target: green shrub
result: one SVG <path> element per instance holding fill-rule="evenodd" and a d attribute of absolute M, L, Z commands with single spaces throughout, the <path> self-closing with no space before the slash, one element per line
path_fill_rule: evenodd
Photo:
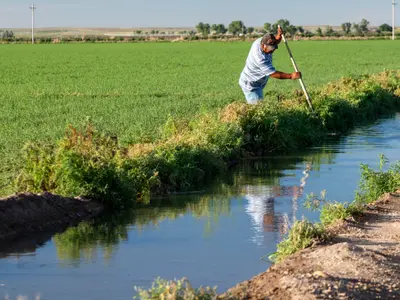
<path fill-rule="evenodd" d="M 169 281 L 157 278 L 154 282 L 149 290 L 145 290 L 137 287 L 135 289 L 139 295 L 133 299 L 149 300 L 156 299 L 190 300 L 210 300 L 215 299 L 217 295 L 216 288 L 209 288 L 211 287 L 201 288 L 197 289 L 193 288 L 188 280 L 184 278 L 180 280 L 174 281 Z"/>
<path fill-rule="evenodd" d="M 290 231 L 288 238 L 282 242 L 277 246 L 276 260 L 279 262 L 286 258 L 288 256 L 308 247 L 312 245 L 314 241 L 320 241 L 327 240 L 328 236 L 325 231 L 324 227 L 320 224 L 314 224 L 310 222 L 306 221 L 296 221 Z"/>
<path fill-rule="evenodd" d="M 398 162 L 391 164 L 386 172 L 383 169 L 388 162 L 384 155 L 380 155 L 380 167 L 379 171 L 375 171 L 367 165 L 363 164 L 361 166 L 361 172 L 362 170 L 361 178 L 356 195 L 356 202 L 363 204 L 367 204 L 376 201 L 381 196 L 385 193 L 394 192 L 400 188 L 400 162 Z"/>
<path fill-rule="evenodd" d="M 334 202 L 332 203 L 327 203 L 322 206 L 320 218 L 323 225 L 328 226 L 332 224 L 338 220 L 344 220 L 349 217 L 354 216 L 362 212 L 362 207 L 353 203 L 352 204 L 344 203 L 340 203 Z"/>

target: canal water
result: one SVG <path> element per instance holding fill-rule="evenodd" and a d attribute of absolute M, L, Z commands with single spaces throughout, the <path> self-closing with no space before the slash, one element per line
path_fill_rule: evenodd
<path fill-rule="evenodd" d="M 271 265 L 262 257 L 276 250 L 276 244 L 283 239 L 293 221 L 304 218 L 318 220 L 318 213 L 307 210 L 303 205 L 307 195 L 325 190 L 327 199 L 344 202 L 353 200 L 360 177 L 360 163 L 368 164 L 377 170 L 379 163 L 379 155 L 383 154 L 392 162 L 400 159 L 400 114 L 391 118 L 380 120 L 373 124 L 356 128 L 347 136 L 330 141 L 321 146 L 283 156 L 277 156 L 243 162 L 226 177 L 217 179 L 213 185 L 203 191 L 189 195 L 178 195 L 164 199 L 160 198 L 152 199 L 150 204 L 142 208 L 126 211 L 117 216 L 106 216 L 99 220 L 81 224 L 60 234 L 45 234 L 30 238 L 16 245 L 0 245 L 0 298 L 14 299 L 131 299 L 135 295 L 134 286 L 149 287 L 156 277 L 171 279 L 187 277 L 194 286 L 206 285 L 218 287 L 218 291 L 222 291 L 267 269 Z"/>

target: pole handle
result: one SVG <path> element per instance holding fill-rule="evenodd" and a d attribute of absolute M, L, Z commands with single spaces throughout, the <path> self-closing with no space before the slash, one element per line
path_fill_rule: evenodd
<path fill-rule="evenodd" d="M 298 67 L 295 61 L 292 53 L 287 42 L 287 40 L 284 34 L 282 32 L 282 38 L 285 44 L 290 57 L 290 59 L 296 72 L 300 72 L 299 71 Z M 311 111 L 314 112 L 312 104 L 311 99 L 308 93 L 304 82 L 302 78 L 300 78 L 299 81 L 306 98 L 308 104 Z M 278 23 L 278 27 L 281 28 L 281 27 Z"/>

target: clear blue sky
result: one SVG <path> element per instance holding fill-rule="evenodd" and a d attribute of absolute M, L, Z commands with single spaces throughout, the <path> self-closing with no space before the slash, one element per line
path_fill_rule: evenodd
<path fill-rule="evenodd" d="M 286 18 L 296 25 L 339 25 L 345 21 L 358 22 L 365 18 L 370 21 L 372 25 L 379 25 L 383 23 L 391 23 L 391 0 L 285 0 L 196 0 L 74 0 L 33 0 L 38 7 L 36 27 L 187 27 L 191 27 L 201 21 L 208 23 L 223 23 L 227 25 L 233 20 L 243 20 L 246 26 L 262 26 L 266 21 L 271 23 L 281 18 Z M 20 0 L 0 0 L 0 28 L 30 27 L 30 1 Z M 400 4 L 396 9 L 400 13 Z"/>

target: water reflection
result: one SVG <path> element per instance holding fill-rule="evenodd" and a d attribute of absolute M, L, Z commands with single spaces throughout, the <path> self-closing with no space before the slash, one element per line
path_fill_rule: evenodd
<path fill-rule="evenodd" d="M 105 261 L 109 260 L 118 248 L 119 243 L 129 240 L 128 231 L 133 230 L 140 232 L 150 227 L 156 228 L 165 220 L 175 220 L 188 214 L 194 218 L 205 220 L 204 233 L 206 237 L 212 235 L 218 224 L 221 216 L 230 216 L 233 201 L 242 201 L 246 212 L 251 220 L 253 236 L 249 239 L 260 247 L 266 243 L 265 235 L 272 232 L 275 236 L 275 243 L 279 243 L 288 232 L 291 222 L 295 221 L 298 208 L 298 199 L 302 197 L 310 169 L 319 169 L 321 163 L 331 163 L 335 155 L 332 151 L 320 151 L 316 153 L 309 153 L 305 155 L 282 157 L 274 157 L 247 161 L 238 166 L 227 176 L 217 179 L 215 183 L 206 194 L 183 195 L 152 199 L 149 204 L 139 204 L 128 210 L 112 215 L 108 215 L 94 221 L 81 223 L 76 227 L 67 229 L 64 233 L 55 235 L 53 241 L 57 249 L 57 254 L 60 261 L 65 261 L 68 266 L 79 266 L 81 262 L 98 258 L 99 249 L 103 249 L 102 254 Z M 285 202 L 289 197 L 292 201 L 291 210 L 275 211 L 277 203 Z M 300 162 L 304 163 L 303 175 L 300 180 L 296 180 L 296 175 L 288 172 L 297 170 Z M 281 177 L 293 177 L 295 181 L 290 185 L 281 183 Z"/>

